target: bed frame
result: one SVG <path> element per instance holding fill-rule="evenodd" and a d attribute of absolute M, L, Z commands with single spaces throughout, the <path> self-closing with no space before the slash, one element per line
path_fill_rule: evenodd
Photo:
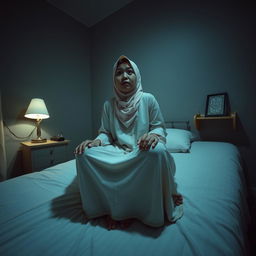
<path fill-rule="evenodd" d="M 190 122 L 187 120 L 185 121 L 165 121 L 166 127 L 169 128 L 178 128 L 182 129 L 191 130 Z"/>

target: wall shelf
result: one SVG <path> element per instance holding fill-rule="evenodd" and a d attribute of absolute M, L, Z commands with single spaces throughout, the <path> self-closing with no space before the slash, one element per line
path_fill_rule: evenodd
<path fill-rule="evenodd" d="M 237 114 L 238 113 L 234 112 L 232 113 L 228 116 L 205 116 L 201 114 L 198 114 L 194 115 L 194 120 L 195 126 L 197 130 L 200 130 L 200 122 L 203 120 L 231 120 L 232 122 L 232 126 L 235 131 L 236 129 L 236 124 Z"/>

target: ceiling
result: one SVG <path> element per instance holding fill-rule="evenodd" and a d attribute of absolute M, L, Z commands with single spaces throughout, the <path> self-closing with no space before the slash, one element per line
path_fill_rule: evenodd
<path fill-rule="evenodd" d="M 105 18 L 123 7 L 134 0 L 47 0 L 48 2 L 72 17 L 82 23 L 88 27 L 90 27 L 94 25 Z"/>

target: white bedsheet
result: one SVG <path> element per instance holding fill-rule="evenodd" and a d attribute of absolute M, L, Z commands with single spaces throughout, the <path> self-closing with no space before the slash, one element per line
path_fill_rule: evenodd
<path fill-rule="evenodd" d="M 246 235 L 248 216 L 244 187 L 243 175 L 238 150 L 232 145 L 227 143 L 211 142 L 194 142 L 190 153 L 178 153 L 172 154 L 176 164 L 176 180 L 179 186 L 179 191 L 184 195 L 184 216 L 175 224 L 156 229 L 148 227 L 138 222 L 134 222 L 128 229 L 108 231 L 102 218 L 87 222 L 83 213 L 76 179 L 75 160 L 52 167 L 40 172 L 26 175 L 0 183 L 0 255 L 27 255 L 56 255 L 116 256 L 157 255 L 194 256 L 247 255 L 247 244 Z"/>

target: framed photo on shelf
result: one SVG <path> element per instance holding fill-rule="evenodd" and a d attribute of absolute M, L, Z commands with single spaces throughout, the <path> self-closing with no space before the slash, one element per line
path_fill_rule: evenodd
<path fill-rule="evenodd" d="M 215 116 L 226 116 L 229 114 L 228 111 L 228 94 L 226 93 L 216 93 L 218 94 L 213 94 L 207 95 L 206 106 L 205 115 L 206 117 Z"/>

